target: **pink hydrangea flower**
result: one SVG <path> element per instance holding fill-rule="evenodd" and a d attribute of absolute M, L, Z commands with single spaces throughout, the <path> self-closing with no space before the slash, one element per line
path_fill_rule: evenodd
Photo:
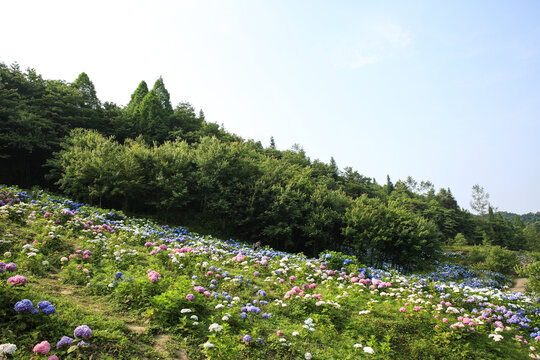
<path fill-rule="evenodd" d="M 33 351 L 34 353 L 41 354 L 48 354 L 51 348 L 49 342 L 45 341 L 42 342 L 34 346 Z"/>
<path fill-rule="evenodd" d="M 9 278 L 8 277 L 7 284 L 11 284 L 13 286 L 19 286 L 19 285 L 23 286 L 27 283 L 27 279 L 23 276 L 21 275 L 17 275 Z"/>
<path fill-rule="evenodd" d="M 239 253 L 234 257 L 233 256 L 232 261 L 243 262 L 245 258 L 243 255 L 244 254 Z"/>
<path fill-rule="evenodd" d="M 205 292 L 205 288 L 201 286 L 196 286 L 192 289 L 195 291 L 200 292 L 198 293 L 203 293 Z"/>
<path fill-rule="evenodd" d="M 151 282 L 157 282 L 162 276 L 156 271 L 150 271 L 147 276 Z"/>
<path fill-rule="evenodd" d="M 194 300 L 195 296 L 192 294 L 188 294 L 187 296 L 186 294 L 186 299 L 191 301 Z"/>

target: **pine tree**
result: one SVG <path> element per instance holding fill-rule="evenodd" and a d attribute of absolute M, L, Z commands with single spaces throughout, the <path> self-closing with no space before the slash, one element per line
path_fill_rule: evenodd
<path fill-rule="evenodd" d="M 390 179 L 389 175 L 387 175 L 387 187 L 386 185 L 387 194 L 389 195 L 393 192 L 394 188 L 394 186 Z"/>
<path fill-rule="evenodd" d="M 331 157 L 330 162 L 330 164 L 329 164 L 332 170 L 332 176 L 336 181 L 339 175 L 339 169 L 335 160 L 333 157 Z"/>
<path fill-rule="evenodd" d="M 276 149 L 276 146 L 275 141 L 273 136 L 271 136 L 270 141 L 270 148 L 272 149 Z"/>
<path fill-rule="evenodd" d="M 485 192 L 484 188 L 477 184 L 472 187 L 472 199 L 470 203 L 471 209 L 480 215 L 484 216 L 489 205 L 489 193 Z"/>
<path fill-rule="evenodd" d="M 173 109 L 170 100 L 170 95 L 166 88 L 165 87 L 162 77 L 160 77 L 155 83 L 153 89 L 157 98 L 158 99 L 165 114 L 170 115 L 173 113 Z"/>
<path fill-rule="evenodd" d="M 130 115 L 136 115 L 138 112 L 144 98 L 148 93 L 149 92 L 148 87 L 145 81 L 143 80 L 138 86 L 134 93 L 131 95 L 131 99 L 126 108 L 126 112 Z"/>
<path fill-rule="evenodd" d="M 155 90 L 153 88 L 144 98 L 140 106 L 140 115 L 137 127 L 140 132 L 149 143 L 155 141 L 159 143 L 163 142 L 167 135 L 168 129 L 169 117 L 162 105 L 162 101 L 157 95 Z"/>
<path fill-rule="evenodd" d="M 82 72 L 74 82 L 73 85 L 76 89 L 80 91 L 84 99 L 84 106 L 89 107 L 95 110 L 99 109 L 102 106 L 97 96 L 96 91 L 94 85 L 85 72 Z"/>

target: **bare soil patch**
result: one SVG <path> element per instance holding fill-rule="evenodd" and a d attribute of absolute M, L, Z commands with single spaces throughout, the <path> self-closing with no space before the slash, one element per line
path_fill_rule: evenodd
<path fill-rule="evenodd" d="M 528 279 L 526 278 L 518 278 L 513 280 L 513 286 L 509 289 L 512 291 L 516 292 L 520 292 L 524 293 L 526 291 L 526 287 L 525 286 L 527 282 Z"/>

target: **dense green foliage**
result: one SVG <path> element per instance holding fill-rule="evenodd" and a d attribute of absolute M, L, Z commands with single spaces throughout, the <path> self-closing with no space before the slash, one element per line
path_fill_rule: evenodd
<path fill-rule="evenodd" d="M 11 170 L 0 174 L 0 182 L 56 187 L 75 198 L 91 203 L 138 213 L 152 214 L 162 219 L 197 226 L 221 235 L 264 244 L 283 250 L 302 252 L 313 255 L 327 249 L 356 255 L 364 262 L 374 265 L 386 262 L 407 267 L 425 264 L 426 259 L 433 258 L 441 244 L 454 241 L 459 232 L 461 243 L 496 245 L 512 249 L 538 249 L 540 245 L 540 225 L 534 224 L 512 223 L 490 209 L 486 216 L 474 216 L 459 207 L 449 188 L 436 190 L 430 182 L 417 182 L 411 178 L 393 183 L 389 177 L 384 186 L 350 168 L 339 169 L 333 158 L 329 164 L 309 158 L 300 147 L 282 151 L 276 150 L 274 138 L 267 149 L 260 142 L 246 141 L 206 121 L 202 109 L 198 115 L 189 103 L 181 103 L 173 108 L 162 78 L 157 80 L 151 90 L 144 81 L 136 88 L 127 107 L 100 101 L 88 75 L 83 73 L 72 83 L 42 79 L 34 70 L 21 71 L 16 65 L 10 67 L 0 64 L 0 131 L 4 139 L 0 149 L 0 165 Z"/>

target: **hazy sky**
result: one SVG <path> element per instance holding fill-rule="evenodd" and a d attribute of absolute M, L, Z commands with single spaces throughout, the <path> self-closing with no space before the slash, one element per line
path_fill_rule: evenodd
<path fill-rule="evenodd" d="M 492 204 L 502 210 L 522 213 L 540 210 L 540 1 L 276 1 L 203 1 L 13 1 L 3 2 L 0 26 L 0 61 L 9 64 L 16 61 L 24 68 L 33 67 L 45 78 L 72 81 L 83 71 L 89 75 L 101 100 L 126 105 L 141 79 L 151 86 L 161 74 L 174 104 L 189 100 L 197 110 L 203 108 L 208 121 L 223 124 L 226 129 L 243 137 L 261 141 L 265 147 L 273 135 L 279 149 L 288 149 L 296 143 L 303 147 L 310 158 L 328 162 L 332 155 L 341 169 L 349 165 L 364 175 L 385 184 L 387 173 L 394 181 L 411 176 L 417 180 L 430 180 L 437 187 L 450 187 L 461 207 L 469 208 L 472 186 L 478 183 L 490 193 Z"/>

